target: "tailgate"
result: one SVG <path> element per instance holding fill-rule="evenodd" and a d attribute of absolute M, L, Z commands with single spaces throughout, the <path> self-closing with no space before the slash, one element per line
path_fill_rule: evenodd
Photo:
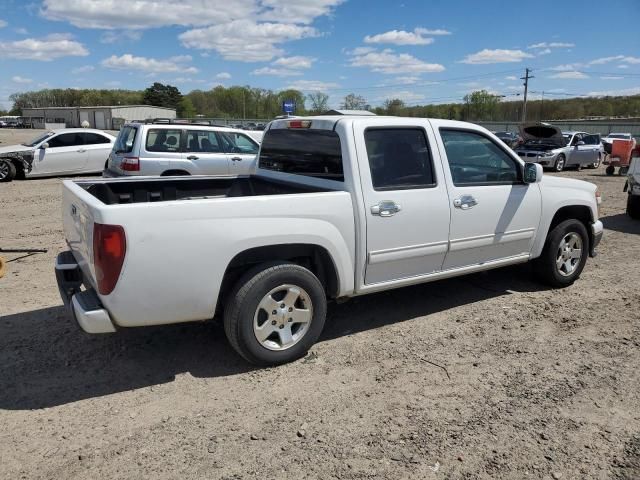
<path fill-rule="evenodd" d="M 72 253 L 82 270 L 85 279 L 95 288 L 95 273 L 93 261 L 93 228 L 98 206 L 94 204 L 98 201 L 73 181 L 68 180 L 63 182 L 63 189 L 62 210 L 64 235 Z"/>

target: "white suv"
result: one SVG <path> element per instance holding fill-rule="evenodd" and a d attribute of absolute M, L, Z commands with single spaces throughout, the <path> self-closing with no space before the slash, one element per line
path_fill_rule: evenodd
<path fill-rule="evenodd" d="M 107 167 L 102 174 L 107 177 L 136 175 L 140 176 L 209 175 L 241 175 L 249 173 L 255 165 L 259 144 L 257 140 L 242 130 L 228 127 L 186 123 L 152 121 L 145 123 L 127 123 L 121 129 L 109 158 Z"/>

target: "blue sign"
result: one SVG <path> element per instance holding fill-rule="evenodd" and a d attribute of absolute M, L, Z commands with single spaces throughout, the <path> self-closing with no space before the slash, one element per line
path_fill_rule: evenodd
<path fill-rule="evenodd" d="M 285 100 L 282 105 L 283 112 L 288 115 L 293 114 L 295 111 L 296 105 L 295 101 L 291 100 Z"/>

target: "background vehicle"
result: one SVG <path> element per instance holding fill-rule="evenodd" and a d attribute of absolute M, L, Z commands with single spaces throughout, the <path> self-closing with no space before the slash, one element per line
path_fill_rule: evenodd
<path fill-rule="evenodd" d="M 506 131 L 493 133 L 508 146 L 513 149 L 519 142 L 519 136 L 514 133 Z"/>
<path fill-rule="evenodd" d="M 589 134 L 585 132 L 562 132 L 558 127 L 545 123 L 523 124 L 519 129 L 524 142 L 514 149 L 518 155 L 527 161 L 536 162 L 545 167 L 552 168 L 556 171 L 561 171 L 568 166 L 583 167 L 598 167 L 601 159 L 601 142 L 598 134 Z"/>
<path fill-rule="evenodd" d="M 121 129 L 103 176 L 194 175 L 239 175 L 249 173 L 255 165 L 259 144 L 248 132 L 233 128 L 195 124 L 175 123 L 127 123 Z"/>
<path fill-rule="evenodd" d="M 628 192 L 626 211 L 629 216 L 640 221 L 640 155 L 632 158 L 627 175 L 628 175 L 623 191 Z"/>
<path fill-rule="evenodd" d="M 113 332 L 117 328 L 204 320 L 223 315 L 227 339 L 242 356 L 255 364 L 279 364 L 302 356 L 318 338 L 325 320 L 327 298 L 346 298 L 533 260 L 536 272 L 546 283 L 559 288 L 575 282 L 602 236 L 603 227 L 598 218 L 598 194 L 594 184 L 549 176 L 543 178 L 541 165 L 523 162 L 496 137 L 480 126 L 457 121 L 367 116 L 324 116 L 273 121 L 265 134 L 255 175 L 231 177 L 108 179 L 63 182 L 63 228 L 71 250 L 58 255 L 56 273 L 61 294 L 81 326 L 90 333 Z"/>
<path fill-rule="evenodd" d="M 21 178 L 87 173 L 98 173 L 103 170 L 115 139 L 112 135 L 99 130 L 80 128 L 82 129 L 63 129 L 53 130 L 37 136 L 31 141 L 21 145 L 13 145 L 0 147 L 0 181 L 11 181 L 17 176 Z"/>

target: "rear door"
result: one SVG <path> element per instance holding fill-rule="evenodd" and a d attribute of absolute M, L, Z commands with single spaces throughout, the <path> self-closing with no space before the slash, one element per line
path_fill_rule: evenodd
<path fill-rule="evenodd" d="M 210 130 L 187 129 L 186 134 L 185 152 L 183 160 L 183 164 L 188 171 L 193 175 L 227 175 L 231 172 L 229 164 L 231 161 L 224 148 L 222 139 L 217 132 Z"/>
<path fill-rule="evenodd" d="M 451 211 L 450 243 L 443 269 L 451 269 L 482 264 L 486 262 L 519 257 L 530 253 L 534 237 L 541 216 L 541 198 L 538 184 L 525 184 L 522 180 L 522 168 L 520 163 L 509 154 L 505 146 L 496 142 L 482 131 L 442 126 L 440 130 L 439 148 L 446 156 L 445 170 L 449 191 Z"/>
<path fill-rule="evenodd" d="M 62 133 L 52 136 L 47 140 L 48 148 L 37 151 L 35 165 L 33 174 L 58 174 L 71 173 L 83 170 L 87 164 L 88 158 L 88 153 L 84 143 L 84 137 L 82 132 L 71 132 L 67 133 Z"/>
<path fill-rule="evenodd" d="M 433 161 L 432 151 L 435 139 L 426 121 L 422 126 L 408 125 L 390 120 L 392 126 L 376 127 L 377 121 L 359 122 L 354 127 L 365 209 L 363 213 L 366 223 L 366 261 L 365 284 L 373 284 L 432 273 L 441 270 L 447 249 L 450 217 L 450 209 L 441 164 Z"/>
<path fill-rule="evenodd" d="M 259 149 L 258 143 L 247 135 L 237 132 L 218 132 L 223 141 L 223 143 L 229 163 L 230 173 L 234 175 L 240 175 L 249 174 L 255 166 Z"/>

